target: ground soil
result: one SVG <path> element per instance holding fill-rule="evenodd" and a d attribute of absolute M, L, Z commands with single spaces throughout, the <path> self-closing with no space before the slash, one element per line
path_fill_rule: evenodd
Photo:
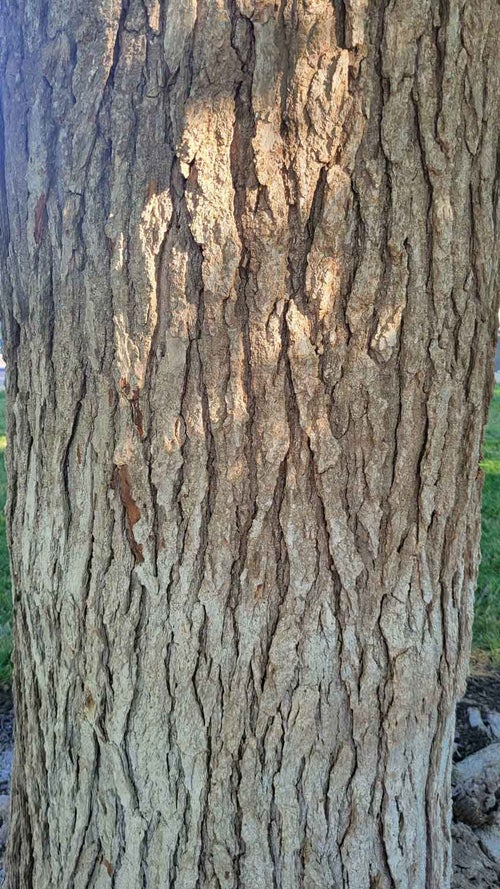
<path fill-rule="evenodd" d="M 498 742 L 500 738 L 493 735 L 488 721 L 492 713 L 500 715 L 500 672 L 475 665 L 477 671 L 469 678 L 465 695 L 457 706 L 454 761 L 458 763 L 493 743 Z M 452 889 L 491 889 L 500 887 L 500 861 L 484 843 L 484 832 L 478 827 L 455 819 L 452 826 L 454 868 Z M 495 824 L 489 830 L 499 832 L 498 817 Z"/>
<path fill-rule="evenodd" d="M 485 722 L 487 713 L 493 711 L 500 714 L 500 673 L 495 671 L 488 671 L 469 677 L 466 694 L 457 707 L 456 719 L 455 750 L 454 760 L 459 761 L 483 748 L 493 741 L 489 734 L 482 731 L 480 727 L 473 727 L 470 723 L 469 714 L 471 707 L 479 710 Z"/>
<path fill-rule="evenodd" d="M 3 859 L 8 831 L 10 776 L 12 764 L 13 734 L 13 706 L 10 688 L 4 688 L 0 687 L 0 886 L 3 881 Z"/>

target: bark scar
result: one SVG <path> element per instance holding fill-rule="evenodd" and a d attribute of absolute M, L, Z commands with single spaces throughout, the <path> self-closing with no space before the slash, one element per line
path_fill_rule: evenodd
<path fill-rule="evenodd" d="M 34 236 L 35 243 L 37 247 L 40 246 L 45 228 L 46 193 L 42 193 L 39 197 L 36 204 L 35 211 Z"/>
<path fill-rule="evenodd" d="M 132 496 L 130 480 L 127 465 L 122 465 L 118 467 L 118 487 L 121 500 L 125 510 L 127 525 L 127 535 L 131 549 L 138 563 L 142 564 L 144 560 L 142 544 L 137 542 L 134 535 L 134 527 L 141 517 L 141 513 L 135 501 Z"/>

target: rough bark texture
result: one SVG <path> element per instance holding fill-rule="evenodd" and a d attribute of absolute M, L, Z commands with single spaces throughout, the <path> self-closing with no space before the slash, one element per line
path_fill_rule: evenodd
<path fill-rule="evenodd" d="M 445 889 L 450 879 L 450 759 L 454 704 L 466 674 L 478 545 L 481 435 L 491 381 L 497 286 L 500 8 L 497 0 L 281 0 L 2 0 L 1 101 L 4 138 L 1 195 L 1 286 L 9 381 L 9 529 L 15 597 L 16 750 L 9 889 L 326 889 Z"/>

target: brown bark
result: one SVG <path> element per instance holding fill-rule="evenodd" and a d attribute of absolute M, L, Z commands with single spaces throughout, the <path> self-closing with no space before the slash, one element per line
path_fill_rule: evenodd
<path fill-rule="evenodd" d="M 450 879 L 449 776 L 454 707 L 467 667 L 479 532 L 480 442 L 490 387 L 497 301 L 500 6 L 495 0 L 404 2 L 304 0 L 114 0 L 67 3 L 60 0 L 3 0 L 1 8 L 1 98 L 4 138 L 1 197 L 1 294 L 8 363 L 9 528 L 15 600 L 16 744 L 9 889 L 165 889 L 325 889 L 445 889 Z"/>

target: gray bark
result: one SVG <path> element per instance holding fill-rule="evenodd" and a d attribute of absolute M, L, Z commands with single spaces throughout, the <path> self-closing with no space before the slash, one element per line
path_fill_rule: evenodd
<path fill-rule="evenodd" d="M 497 304 L 500 7 L 496 0 L 346 0 L 123 0 L 3 0 L 1 7 L 1 108 L 4 158 L 0 202 L 0 285 L 8 365 L 8 520 L 15 602 L 16 743 L 8 882 L 9 889 L 334 889 L 446 889 L 450 879 L 450 764 L 454 706 L 466 674 L 478 553 L 481 434 L 489 397 Z"/>

